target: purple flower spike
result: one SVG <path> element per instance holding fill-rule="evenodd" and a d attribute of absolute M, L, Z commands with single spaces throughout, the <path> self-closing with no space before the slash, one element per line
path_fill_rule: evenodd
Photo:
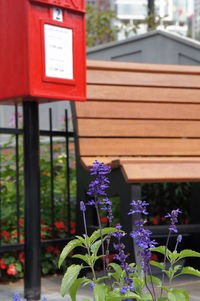
<path fill-rule="evenodd" d="M 12 301 L 21 301 L 20 295 L 18 293 L 14 293 L 13 298 L 12 296 Z"/>
<path fill-rule="evenodd" d="M 97 161 L 96 160 L 93 164 L 93 166 L 90 171 L 91 173 L 91 175 L 95 175 L 96 177 L 89 185 L 89 189 L 87 193 L 90 196 L 96 199 L 91 201 L 89 201 L 88 204 L 91 205 L 96 205 L 96 203 L 101 203 L 98 198 L 101 197 L 107 197 L 107 195 L 105 191 L 109 186 L 109 179 L 105 176 L 111 172 L 110 166 L 104 165 L 104 163 L 100 163 Z"/>
<path fill-rule="evenodd" d="M 105 166 L 103 162 L 101 163 L 99 163 L 96 159 L 93 163 L 93 167 L 90 170 L 90 174 L 93 175 L 105 175 L 110 173 L 111 171 L 111 170 L 110 166 L 106 165 Z"/>
<path fill-rule="evenodd" d="M 85 205 L 83 201 L 81 201 L 80 204 L 80 209 L 83 213 L 84 211 L 85 213 L 86 209 Z"/>
<path fill-rule="evenodd" d="M 117 252 L 114 258 L 118 260 L 123 271 L 125 271 L 124 284 L 124 285 L 120 290 L 120 291 L 122 294 L 126 293 L 128 289 L 133 292 L 132 284 L 134 280 L 130 279 L 130 275 L 133 271 L 130 267 L 128 263 L 126 261 L 127 256 L 124 251 L 125 247 L 125 246 L 121 241 L 121 240 L 125 235 L 125 233 L 120 231 L 122 227 L 119 223 L 116 227 L 117 231 L 111 235 L 114 236 L 118 242 L 113 244 L 114 248 Z"/>
<path fill-rule="evenodd" d="M 177 241 L 179 244 L 182 240 L 182 235 L 178 235 L 177 240 Z"/>
<path fill-rule="evenodd" d="M 107 212 L 107 216 L 109 223 L 110 226 L 112 223 L 113 216 L 112 211 L 112 203 L 108 197 L 105 197 L 107 198 L 103 199 L 103 207 L 100 209 Z"/>
<path fill-rule="evenodd" d="M 141 257 L 142 257 L 142 267 L 144 274 L 146 274 L 149 266 L 149 263 L 151 255 L 150 249 L 155 247 L 156 243 L 155 240 L 151 240 L 150 237 L 152 233 L 148 229 L 144 229 L 145 221 L 141 219 L 141 215 L 144 214 L 144 215 L 148 215 L 147 208 L 146 210 L 146 206 L 150 205 L 147 202 L 138 200 L 137 202 L 133 200 L 131 203 L 132 208 L 129 213 L 130 214 L 135 214 L 139 215 L 135 222 L 136 228 L 136 230 L 131 232 L 130 236 L 135 239 L 136 244 L 139 248 L 139 252 Z"/>
<path fill-rule="evenodd" d="M 133 200 L 130 205 L 132 206 L 132 208 L 128 214 L 131 215 L 136 213 L 141 214 L 148 215 L 148 213 L 146 209 L 146 205 L 147 206 L 150 204 L 144 201 L 139 201 L 141 200 L 135 201 Z"/>
<path fill-rule="evenodd" d="M 171 213 L 167 213 L 165 217 L 165 218 L 170 219 L 171 225 L 170 223 L 169 230 L 176 233 L 178 232 L 178 231 L 175 225 L 178 221 L 178 214 L 181 214 L 182 213 L 179 208 L 175 210 L 170 211 L 172 212 Z"/>
<path fill-rule="evenodd" d="M 41 301 L 47 301 L 47 298 L 44 296 Z"/>

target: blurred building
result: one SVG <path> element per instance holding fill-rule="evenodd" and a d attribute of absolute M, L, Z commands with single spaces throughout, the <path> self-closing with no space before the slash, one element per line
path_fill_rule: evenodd
<path fill-rule="evenodd" d="M 193 25 L 193 38 L 200 40 L 200 0 L 194 0 L 194 8 Z"/>
<path fill-rule="evenodd" d="M 190 29 L 190 20 L 192 17 L 194 9 L 193 0 L 155 0 L 155 13 L 157 17 L 160 16 L 160 24 L 158 29 L 166 29 L 171 32 L 178 33 L 184 36 L 188 36 Z M 123 39 L 125 36 L 125 26 L 123 27 L 123 23 L 128 24 L 131 28 L 136 22 L 138 25 L 137 33 L 145 33 L 147 30 L 147 24 L 144 24 L 147 20 L 148 13 L 147 12 L 148 0 L 110 0 L 114 2 L 114 7 L 119 21 L 115 22 L 122 28 L 119 34 L 118 39 Z M 131 36 L 131 30 L 128 34 Z M 200 0 L 197 0 L 199 4 Z M 133 31 L 132 35 L 134 35 Z"/>
<path fill-rule="evenodd" d="M 95 7 L 99 10 L 106 10 L 110 9 L 113 2 L 113 0 L 86 0 L 85 3 L 88 4 L 89 4 Z"/>

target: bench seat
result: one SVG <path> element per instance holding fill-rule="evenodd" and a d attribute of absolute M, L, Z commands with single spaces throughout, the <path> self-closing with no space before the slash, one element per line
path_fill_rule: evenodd
<path fill-rule="evenodd" d="M 82 157 L 81 160 L 82 163 L 85 168 L 90 168 L 95 160 L 98 160 L 99 162 L 103 162 L 110 165 L 112 169 L 120 167 L 125 179 L 128 183 L 157 182 L 189 182 L 187 181 L 199 182 L 200 176 L 200 158 L 174 157 L 159 157 L 137 158 L 123 157 L 119 158 L 111 157 Z"/>
<path fill-rule="evenodd" d="M 77 183 L 78 203 L 87 197 L 87 191 L 90 180 L 89 169 L 95 160 L 108 164 L 112 167 L 109 196 L 120 196 L 120 222 L 126 232 L 130 232 L 132 228 L 132 221 L 126 217 L 130 209 L 130 200 L 141 198 L 141 182 L 200 182 L 200 67 L 136 64 L 115 62 L 87 61 L 87 101 L 73 103 L 73 112 L 76 137 Z M 193 222 L 197 224 L 199 220 L 200 201 L 193 198 L 191 202 L 195 208 L 195 217 Z M 90 212 L 90 224 L 95 225 L 95 216 Z M 132 243 L 127 238 L 128 250 L 132 249 Z M 184 232 L 188 225 L 183 225 Z M 200 192 L 195 194 L 199 199 Z M 199 184 L 193 184 L 194 188 Z M 157 228 L 158 234 L 161 228 Z M 188 232 L 192 231 L 190 226 Z M 167 227 L 163 227 L 165 232 Z"/>

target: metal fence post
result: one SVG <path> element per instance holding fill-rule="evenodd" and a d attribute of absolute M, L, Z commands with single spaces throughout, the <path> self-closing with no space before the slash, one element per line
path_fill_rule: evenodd
<path fill-rule="evenodd" d="M 38 103 L 30 101 L 25 101 L 23 104 L 24 135 L 24 215 L 25 213 L 24 222 L 24 233 L 25 243 L 24 247 L 25 255 L 25 267 L 24 290 L 24 295 L 27 300 L 40 300 L 41 287 L 40 246 L 40 179 L 39 156 L 39 124 Z"/>

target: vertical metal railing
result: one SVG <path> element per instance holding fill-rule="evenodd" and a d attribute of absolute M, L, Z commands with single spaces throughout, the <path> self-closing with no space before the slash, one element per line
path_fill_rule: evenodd
<path fill-rule="evenodd" d="M 0 149 L 0 234 L 1 232 L 2 227 L 1 229 L 1 222 L 2 210 L 1 206 L 2 208 L 2 183 L 1 174 L 2 164 L 1 155 L 2 157 L 1 146 Z M 1 246 L 1 234 L 0 236 L 0 248 Z"/>
<path fill-rule="evenodd" d="M 67 200 L 68 218 L 68 231 L 69 237 L 71 234 L 71 210 L 70 193 L 70 172 L 69 161 L 70 163 L 69 154 L 69 136 L 66 134 L 69 132 L 68 123 L 68 113 L 66 109 L 65 111 L 65 122 L 66 142 L 65 140 L 66 146 L 66 176 L 67 194 Z"/>
<path fill-rule="evenodd" d="M 70 138 L 74 137 L 73 131 L 69 131 L 68 122 L 68 113 L 65 109 L 65 126 L 64 130 L 53 130 L 53 126 L 52 109 L 49 109 L 49 130 L 40 130 L 40 137 L 46 137 L 49 142 L 50 172 L 51 170 L 50 179 L 50 201 L 51 210 L 50 214 L 52 229 L 52 238 L 50 239 L 41 241 L 41 245 L 45 245 L 46 246 L 50 244 L 56 245 L 63 244 L 70 239 L 71 231 L 71 220 L 72 216 L 71 212 L 72 208 L 71 204 L 70 179 L 70 153 L 69 148 Z M 63 144 L 65 149 L 66 161 L 66 198 L 63 198 L 66 205 L 67 211 L 67 217 L 65 222 L 67 226 L 67 232 L 65 238 L 56 238 L 55 227 L 55 201 L 54 184 L 55 178 L 54 155 L 54 150 L 53 145 L 54 141 L 54 137 L 64 139 Z M 15 181 L 16 191 L 16 226 L 17 236 L 16 243 L 10 243 L 2 245 L 2 239 L 0 235 L 0 253 L 4 252 L 15 251 L 23 250 L 24 244 L 20 242 L 21 234 L 22 229 L 20 223 L 20 218 L 22 218 L 22 213 L 20 209 L 23 204 L 22 201 L 22 192 L 20 192 L 20 177 L 22 177 L 21 170 L 21 164 L 20 160 L 21 156 L 19 150 L 21 141 L 20 137 L 23 136 L 23 130 L 19 126 L 19 112 L 18 107 L 16 104 L 14 113 L 15 119 L 15 128 L 0 128 L 0 134 L 7 135 L 14 135 L 14 139 L 15 143 L 13 146 L 15 153 L 15 173 L 16 177 Z M 2 229 L 1 216 L 3 208 L 2 199 L 2 163 L 1 161 L 2 157 L 2 146 L 0 149 L 0 233 Z"/>
<path fill-rule="evenodd" d="M 54 201 L 55 203 L 54 196 L 54 170 L 53 153 L 53 138 L 52 131 L 53 133 L 52 115 L 52 110 L 50 107 L 49 112 L 49 125 L 50 133 L 49 137 L 50 143 L 50 161 L 51 179 L 51 199 L 51 218 L 52 234 L 53 239 L 55 236 L 55 206 Z"/>
<path fill-rule="evenodd" d="M 18 131 L 15 135 L 15 145 L 16 163 L 15 161 L 16 169 L 16 203 L 17 221 L 17 243 L 20 243 L 20 195 L 19 178 L 19 141 L 19 136 Z M 15 105 L 15 126 L 17 130 L 19 126 L 18 113 L 18 107 L 19 106 Z"/>

